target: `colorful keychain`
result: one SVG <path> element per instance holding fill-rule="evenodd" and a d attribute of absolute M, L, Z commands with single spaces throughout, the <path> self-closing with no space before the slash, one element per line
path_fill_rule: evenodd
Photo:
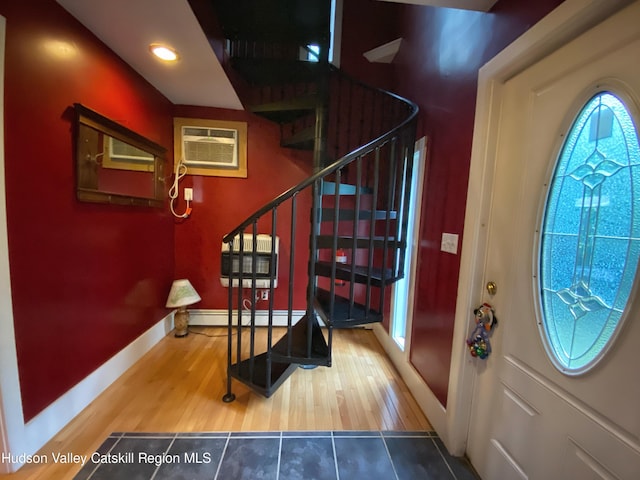
<path fill-rule="evenodd" d="M 497 322 L 493 308 L 488 303 L 484 303 L 474 311 L 476 327 L 466 342 L 472 357 L 477 357 L 481 359 L 486 359 L 491 352 L 491 345 L 489 339 L 489 334 Z"/>

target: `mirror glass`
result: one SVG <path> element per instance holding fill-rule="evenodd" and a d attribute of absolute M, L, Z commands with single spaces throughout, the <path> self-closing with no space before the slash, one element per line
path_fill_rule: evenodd
<path fill-rule="evenodd" d="M 79 200 L 92 202 L 131 205 L 155 206 L 159 207 L 163 205 L 164 193 L 163 171 L 166 149 L 119 124 L 79 104 L 74 104 L 77 116 L 76 135 L 76 154 L 77 196 Z"/>

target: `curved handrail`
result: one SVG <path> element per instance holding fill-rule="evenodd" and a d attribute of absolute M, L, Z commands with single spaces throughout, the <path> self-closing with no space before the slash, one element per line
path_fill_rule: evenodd
<path fill-rule="evenodd" d="M 413 102 L 403 97 L 383 89 L 371 87 L 340 72 L 343 76 L 347 77 L 351 81 L 361 86 L 386 95 L 405 104 L 410 110 L 408 117 L 389 131 L 361 146 L 324 168 L 320 170 L 293 187 L 287 190 L 262 207 L 257 210 L 245 220 L 223 237 L 223 243 L 230 243 L 241 232 L 251 225 L 254 221 L 270 211 L 276 208 L 286 201 L 313 184 L 317 181 L 331 174 L 347 165 L 356 159 L 384 144 L 412 122 L 417 117 L 418 111 L 418 106 Z"/>

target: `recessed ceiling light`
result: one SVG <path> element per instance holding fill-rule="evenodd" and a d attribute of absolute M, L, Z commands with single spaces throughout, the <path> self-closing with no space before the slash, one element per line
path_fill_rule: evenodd
<path fill-rule="evenodd" d="M 172 48 L 165 45 L 159 44 L 151 44 L 149 47 L 150 51 L 157 57 L 165 61 L 175 61 L 178 59 L 178 55 L 176 51 Z"/>

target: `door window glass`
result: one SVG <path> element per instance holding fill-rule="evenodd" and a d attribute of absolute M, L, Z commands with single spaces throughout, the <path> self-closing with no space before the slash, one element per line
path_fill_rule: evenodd
<path fill-rule="evenodd" d="M 640 151 L 637 132 L 631 114 L 621 99 L 611 92 L 599 92 L 583 107 L 567 134 L 552 178 L 543 220 L 540 257 L 541 329 L 547 348 L 555 365 L 566 374 L 576 374 L 586 371 L 598 361 L 609 346 L 619 329 L 631 295 L 640 254 Z"/>

